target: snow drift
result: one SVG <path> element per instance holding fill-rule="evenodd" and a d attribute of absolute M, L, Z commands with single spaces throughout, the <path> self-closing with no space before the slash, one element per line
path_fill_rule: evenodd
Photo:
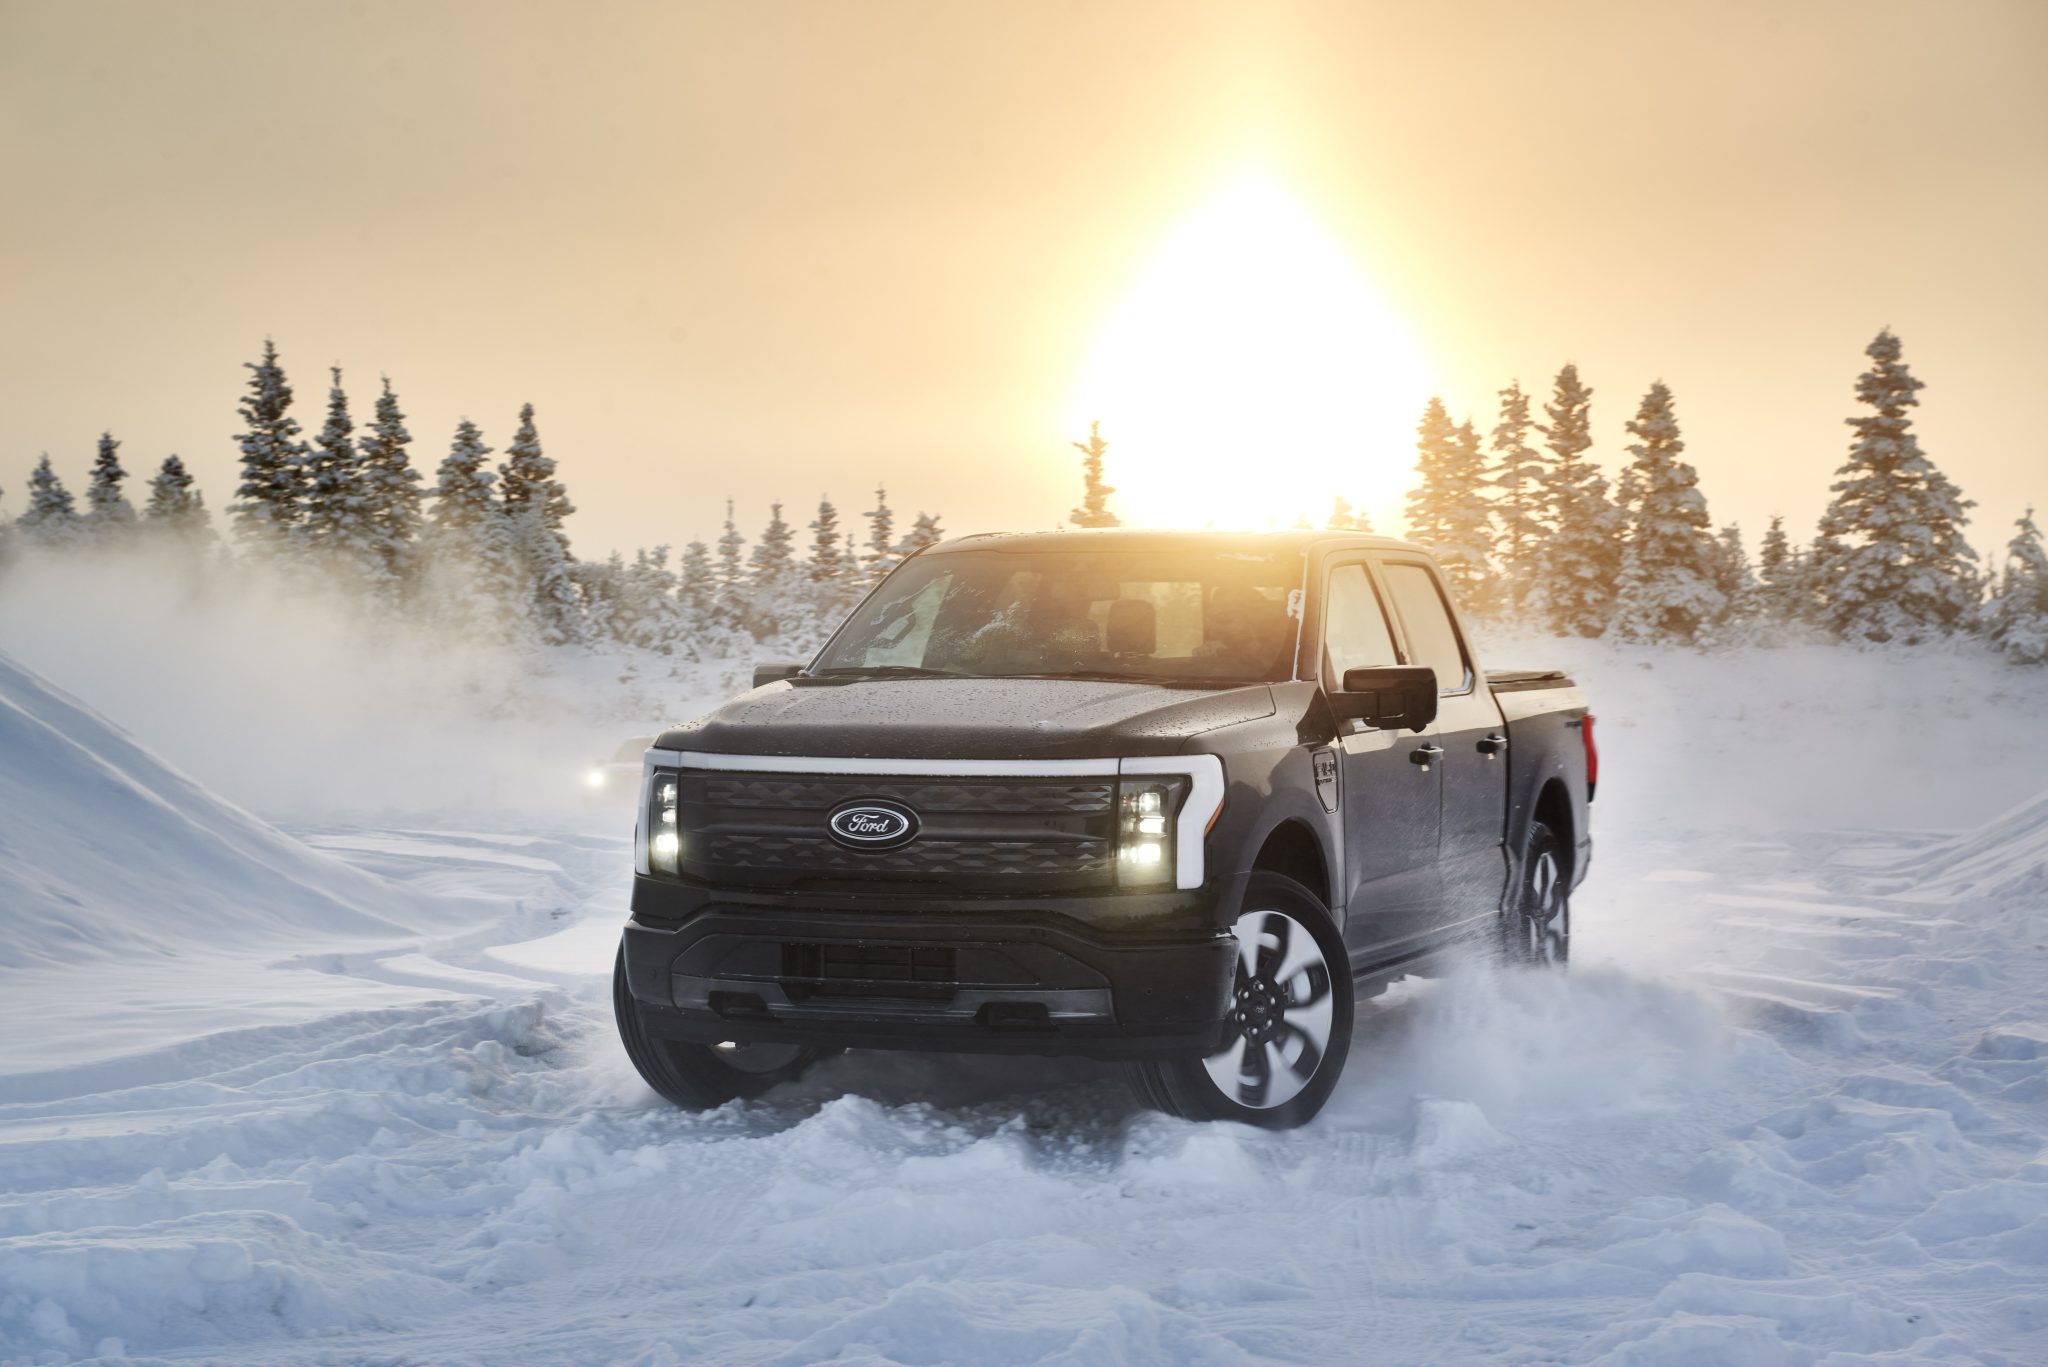
<path fill-rule="evenodd" d="M 386 941 L 456 917 L 460 905 L 398 887 L 306 846 L 215 796 L 78 702 L 0 654 L 0 814 L 0 906 L 6 912 L 7 934 L 0 941 L 0 970 L 75 963 L 113 956 L 179 956 L 212 949 L 282 948 L 313 930 L 323 942 L 362 937 Z M 279 762 L 317 775 L 314 756 L 279 756 Z"/>
<path fill-rule="evenodd" d="M 2025 893 L 2048 891 L 2048 791 L 1998 819 L 1954 837 L 1903 850 L 1891 847 L 1844 850 L 1833 862 L 1843 884 L 1872 893 L 1897 893 L 1919 901 L 1952 902 L 1970 897 L 2003 903 Z"/>

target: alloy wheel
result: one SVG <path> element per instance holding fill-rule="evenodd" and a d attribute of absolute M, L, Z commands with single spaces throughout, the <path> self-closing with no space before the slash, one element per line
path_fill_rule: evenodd
<path fill-rule="evenodd" d="M 1312 932 L 1293 917 L 1276 910 L 1255 910 L 1240 916 L 1234 930 L 1240 948 L 1231 1006 L 1232 1039 L 1204 1064 L 1217 1089 L 1225 1096 L 1250 1109 L 1268 1109 L 1288 1103 L 1310 1083 L 1329 1049 L 1333 1020 L 1332 973 Z"/>

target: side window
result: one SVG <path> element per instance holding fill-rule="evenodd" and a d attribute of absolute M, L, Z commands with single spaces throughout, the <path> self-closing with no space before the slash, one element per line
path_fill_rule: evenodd
<path fill-rule="evenodd" d="M 1381 566 L 1414 656 L 1414 663 L 1430 665 L 1436 672 L 1440 691 L 1452 694 L 1468 687 L 1469 674 L 1461 644 L 1433 575 L 1422 565 L 1394 562 Z"/>
<path fill-rule="evenodd" d="M 1325 675 L 1331 686 L 1340 687 L 1346 670 L 1388 666 L 1398 663 L 1387 620 L 1363 564 L 1354 563 L 1337 566 L 1330 572 L 1325 608 Z"/>

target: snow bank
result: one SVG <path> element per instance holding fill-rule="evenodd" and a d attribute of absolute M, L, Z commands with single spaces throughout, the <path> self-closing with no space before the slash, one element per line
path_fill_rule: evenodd
<path fill-rule="evenodd" d="M 216 797 L 79 703 L 0 654 L 0 813 L 0 906 L 6 909 L 7 933 L 0 940 L 0 969 L 20 970 L 38 964 L 62 966 L 111 957 L 187 955 L 214 949 L 302 943 L 309 931 L 324 942 L 397 937 L 456 917 L 455 906 L 387 884 L 331 856 L 318 853 Z M 318 760 L 308 754 L 285 761 L 313 780 Z"/>
<path fill-rule="evenodd" d="M 2032 893 L 2037 902 L 2048 901 L 2048 791 L 2005 815 L 1963 835 L 1902 850 L 1883 846 L 1845 850 L 1832 861 L 1842 883 L 1870 892 L 1899 892 L 1915 900 L 1945 902 L 1974 898 L 2003 902 Z"/>

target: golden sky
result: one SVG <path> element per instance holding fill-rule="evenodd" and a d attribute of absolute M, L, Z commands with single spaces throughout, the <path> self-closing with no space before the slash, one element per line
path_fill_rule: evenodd
<path fill-rule="evenodd" d="M 112 426 L 132 471 L 183 453 L 217 509 L 231 496 L 241 365 L 274 335 L 316 431 L 330 362 L 344 365 L 362 417 L 380 371 L 395 379 L 428 476 L 465 413 L 500 447 L 527 399 L 581 511 L 570 527 L 580 552 L 712 536 L 730 494 L 750 535 L 778 497 L 800 523 L 827 492 L 851 518 L 884 480 L 900 517 L 932 508 L 953 532 L 1054 524 L 1077 500 L 1075 406 L 1105 332 L 1177 231 L 1248 173 L 1295 202 L 1398 324 L 1453 409 L 1492 425 L 1495 389 L 1513 377 L 1536 389 L 1568 358 L 1595 388 L 1596 455 L 1618 464 L 1622 422 L 1652 379 L 1669 381 L 1713 514 L 1756 534 L 1773 511 L 1806 536 L 1845 449 L 1862 346 L 1889 324 L 1923 380 L 1923 445 L 1980 505 L 1973 543 L 2001 548 L 2023 502 L 2048 499 L 2048 448 L 2034 413 L 2048 351 L 2048 4 L 1397 4 L 879 3 L 659 4 L 346 3 L 0 4 L 0 513 L 19 513 L 26 472 L 44 448 L 80 490 L 96 434 Z M 1356 498 L 1394 507 L 1405 452 L 1361 452 Z M 1201 470 L 1224 508 L 1233 472 Z M 1244 461 L 1249 483 L 1284 451 Z"/>

